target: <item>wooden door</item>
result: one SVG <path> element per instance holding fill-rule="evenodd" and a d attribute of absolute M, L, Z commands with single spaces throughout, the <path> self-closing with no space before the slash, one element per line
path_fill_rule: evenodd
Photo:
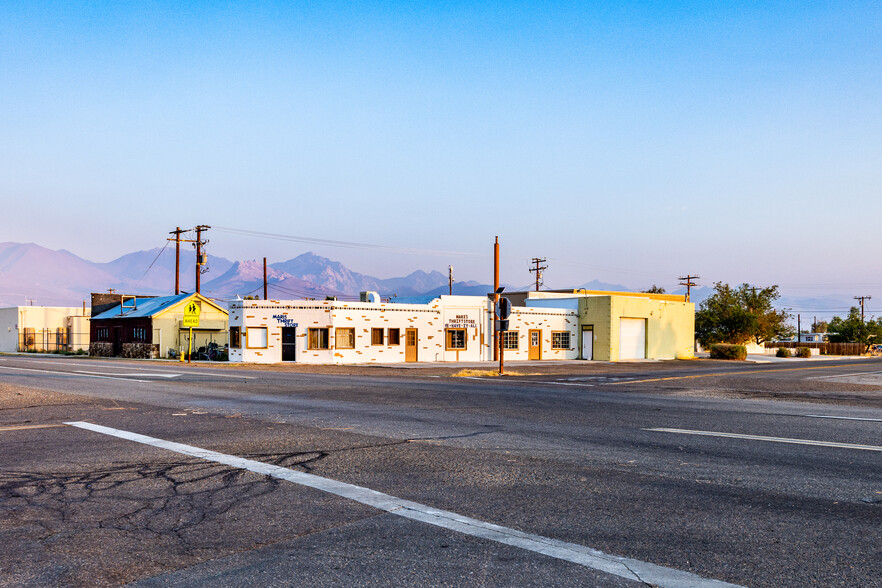
<path fill-rule="evenodd" d="M 418 362 L 418 330 L 414 328 L 407 328 L 405 334 L 405 362 Z"/>
<path fill-rule="evenodd" d="M 529 353 L 528 358 L 531 360 L 541 360 L 541 330 L 529 330 L 528 338 L 529 340 Z"/>

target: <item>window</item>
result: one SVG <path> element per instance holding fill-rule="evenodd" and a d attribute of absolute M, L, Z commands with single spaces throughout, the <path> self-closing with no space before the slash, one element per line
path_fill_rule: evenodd
<path fill-rule="evenodd" d="M 552 332 L 552 349 L 570 349 L 570 334 L 567 330 L 563 332 Z"/>
<path fill-rule="evenodd" d="M 518 331 L 504 331 L 503 334 L 503 348 L 506 350 L 518 350 L 518 341 L 519 335 Z"/>
<path fill-rule="evenodd" d="M 109 327 L 98 327 L 96 334 L 98 341 L 109 341 Z"/>
<path fill-rule="evenodd" d="M 355 328 L 336 328 L 335 333 L 335 345 L 337 349 L 353 349 L 355 346 Z"/>
<path fill-rule="evenodd" d="M 248 348 L 267 348 L 268 346 L 267 327 L 250 327 L 246 329 L 246 343 Z"/>
<path fill-rule="evenodd" d="M 400 345 L 400 330 L 397 328 L 389 328 L 388 331 L 388 345 L 393 346 Z"/>
<path fill-rule="evenodd" d="M 466 350 L 466 329 L 446 329 L 446 350 Z"/>
<path fill-rule="evenodd" d="M 384 345 L 384 328 L 371 328 L 371 345 Z"/>
<path fill-rule="evenodd" d="M 329 328 L 308 328 L 308 349 L 323 350 L 329 349 Z"/>
<path fill-rule="evenodd" d="M 142 327 L 134 327 L 132 333 L 132 340 L 135 342 L 146 342 L 146 328 Z"/>
<path fill-rule="evenodd" d="M 240 327 L 230 327 L 230 348 L 241 348 L 241 332 Z"/>

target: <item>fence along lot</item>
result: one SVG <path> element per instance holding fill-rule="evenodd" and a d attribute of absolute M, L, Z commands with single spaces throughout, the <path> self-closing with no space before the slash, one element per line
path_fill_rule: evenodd
<path fill-rule="evenodd" d="M 800 343 L 792 342 L 767 342 L 764 344 L 766 349 L 783 347 L 791 349 L 800 347 L 819 348 L 822 355 L 833 355 L 858 356 L 865 352 L 866 346 L 860 343 L 841 343 L 819 342 L 804 342 Z"/>

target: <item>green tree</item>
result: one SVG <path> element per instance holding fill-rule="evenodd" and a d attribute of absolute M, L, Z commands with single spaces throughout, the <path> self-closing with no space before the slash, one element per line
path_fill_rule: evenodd
<path fill-rule="evenodd" d="M 648 289 L 641 292 L 646 293 L 663 294 L 666 292 L 665 291 L 664 287 L 660 287 L 654 284 Z"/>
<path fill-rule="evenodd" d="M 819 321 L 813 322 L 811 326 L 812 331 L 810 332 L 817 333 L 826 333 L 828 330 L 828 322 L 823 320 Z"/>
<path fill-rule="evenodd" d="M 778 287 L 757 288 L 745 283 L 735 289 L 722 282 L 715 282 L 715 293 L 702 302 L 695 316 L 696 336 L 700 343 L 706 348 L 715 343 L 743 344 L 752 341 L 761 344 L 766 341 L 792 335 L 795 330 L 787 323 L 790 316 L 785 310 L 776 310 L 772 304 L 779 298 Z"/>
<path fill-rule="evenodd" d="M 835 317 L 828 323 L 828 337 L 831 342 L 849 342 L 860 343 L 866 346 L 865 353 L 872 344 L 882 343 L 882 318 L 875 320 L 871 319 L 866 321 L 862 319 L 859 307 L 852 307 L 845 318 Z"/>

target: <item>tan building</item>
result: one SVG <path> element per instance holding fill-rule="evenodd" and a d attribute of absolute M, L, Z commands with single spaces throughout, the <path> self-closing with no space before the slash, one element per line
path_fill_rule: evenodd
<path fill-rule="evenodd" d="M 89 350 L 89 307 L 75 307 L 17 306 L 0 309 L 0 352 L 13 352 L 17 351 L 44 352 Z"/>
<path fill-rule="evenodd" d="M 524 304 L 528 307 L 569 308 L 578 311 L 580 332 L 579 340 L 580 358 L 589 360 L 614 361 L 633 359 L 685 359 L 694 357 L 695 305 L 685 301 L 683 296 L 644 293 L 573 290 L 569 292 L 528 292 L 524 298 Z"/>

